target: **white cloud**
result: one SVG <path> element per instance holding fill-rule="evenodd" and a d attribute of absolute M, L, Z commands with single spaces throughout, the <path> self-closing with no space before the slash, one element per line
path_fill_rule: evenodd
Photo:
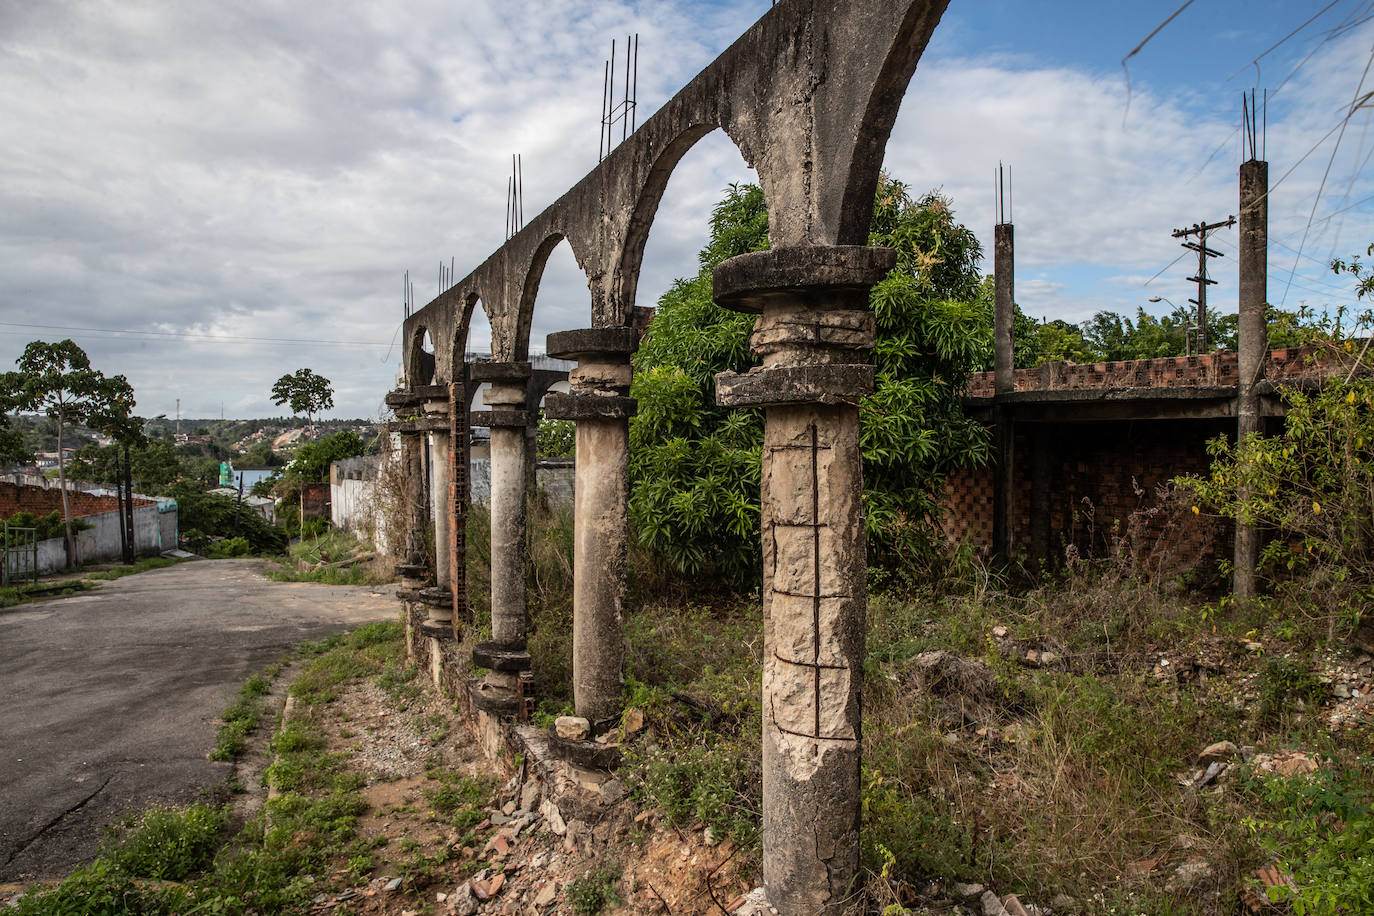
<path fill-rule="evenodd" d="M 129 375 L 144 413 L 171 412 L 180 396 L 185 415 L 274 414 L 266 394 L 276 376 L 306 365 L 334 380 L 338 415 L 375 414 L 395 374 L 402 270 L 411 269 L 421 305 L 437 291 L 439 261 L 453 259 L 461 277 L 503 241 L 505 180 L 512 151 L 524 154 L 527 219 L 594 167 L 603 60 L 611 37 L 639 31 L 641 122 L 769 7 L 767 3 L 691 5 L 681 0 L 575 0 L 304 4 L 57 0 L 0 8 L 0 283 L 2 363 L 35 337 L 73 336 L 104 371 Z M 1202 161 L 1233 125 L 1140 87 L 1123 130 L 1120 77 L 1036 66 L 1020 57 L 927 60 L 918 71 L 890 146 L 889 166 L 918 190 L 943 185 L 965 221 L 990 241 L 992 171 L 999 157 L 1013 165 L 1021 302 L 1032 313 L 1076 318 L 1101 306 L 1129 312 L 1150 293 L 1187 299 L 1182 264 L 1145 290 L 1121 283 L 1121 277 L 1147 277 L 1178 254 L 1171 227 L 1235 211 L 1234 154 L 1229 151 L 1199 176 Z M 647 305 L 674 277 L 694 272 L 708 213 L 726 183 L 750 177 L 736 151 L 717 133 L 692 150 L 675 174 L 649 240 L 639 299 Z M 1276 177 L 1333 123 L 1365 61 L 1367 28 L 1314 60 L 1271 109 L 1268 153 Z M 532 345 L 554 330 L 587 326 L 589 298 L 565 245 L 552 258 L 536 308 Z M 1273 236 L 1296 248 L 1328 153 L 1323 148 L 1273 195 Z M 1368 205 L 1315 226 L 1309 254 L 1347 253 L 1374 236 Z M 1353 124 L 1327 190 L 1346 190 L 1364 121 Z M 93 334 L 74 326 L 207 334 L 219 341 Z M 1372 193 L 1362 174 L 1350 186 L 1352 202 Z M 1299 281 L 1324 290 L 1317 265 Z M 368 341 L 357 347 L 300 341 Z M 474 344 L 490 333 L 474 321 Z"/>

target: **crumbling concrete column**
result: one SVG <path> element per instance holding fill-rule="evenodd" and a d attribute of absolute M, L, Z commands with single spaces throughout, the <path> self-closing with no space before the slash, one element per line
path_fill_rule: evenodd
<path fill-rule="evenodd" d="M 454 637 L 453 627 L 452 596 L 450 592 L 452 515 L 450 483 L 451 465 L 451 445 L 449 437 L 448 389 L 440 389 L 441 396 L 424 402 L 422 410 L 423 423 L 428 429 L 429 465 L 430 470 L 428 495 L 435 553 L 434 572 L 435 588 L 423 590 L 422 596 L 428 608 L 428 617 L 423 627 L 426 635 L 440 639 L 450 639 Z"/>
<path fill-rule="evenodd" d="M 865 651 L 866 557 L 858 403 L 874 386 L 871 356 L 876 324 L 868 300 L 868 290 L 895 265 L 895 251 L 850 246 L 779 249 L 737 256 L 718 266 L 714 276 L 714 299 L 725 308 L 760 314 L 750 344 L 764 364 L 744 375 L 726 372 L 717 376 L 717 402 L 726 407 L 765 407 L 765 431 L 761 472 L 764 636 L 763 707 L 763 872 L 769 901 L 780 913 L 837 914 L 859 868 L 861 693 Z"/>
<path fill-rule="evenodd" d="M 993 549 L 1005 561 L 1010 561 L 1014 553 L 1013 537 L 1015 510 L 1014 426 L 1011 405 L 1004 401 L 1014 392 L 1014 226 L 1009 223 L 1000 223 L 994 226 L 994 268 L 995 290 L 994 341 L 995 426 L 997 461 L 994 471 L 994 492 Z"/>
<path fill-rule="evenodd" d="M 1240 165 L 1239 314 L 1238 339 L 1237 431 L 1238 441 L 1262 430 L 1256 386 L 1263 377 L 1266 352 L 1267 265 L 1267 207 L 1268 197 L 1267 162 L 1252 159 Z M 1238 515 L 1235 529 L 1233 591 L 1238 598 L 1249 598 L 1255 594 L 1255 568 L 1258 561 L 1259 533 L 1244 517 Z M 1238 502 L 1243 505 L 1248 494 L 1243 491 L 1238 494 Z"/>
<path fill-rule="evenodd" d="M 569 374 L 571 394 L 549 394 L 545 401 L 545 416 L 575 421 L 575 437 L 573 687 L 576 713 L 591 722 L 593 737 L 617 722 L 621 702 L 623 649 L 623 605 L 628 534 L 628 419 L 635 413 L 636 403 L 629 395 L 632 371 L 629 361 L 639 337 L 634 329 L 620 327 L 569 331 L 548 335 L 548 355 L 579 362 Z"/>
<path fill-rule="evenodd" d="M 473 647 L 473 664 L 491 670 L 484 682 L 474 687 L 473 701 L 480 709 L 499 716 L 519 713 L 519 673 L 529 670 L 530 662 L 526 646 L 527 617 L 526 538 L 527 429 L 526 390 L 531 371 L 529 362 L 484 362 L 473 363 L 469 373 L 475 383 L 491 382 L 484 399 L 490 410 L 472 413 L 472 424 L 490 426 L 491 498 L 491 614 L 493 639 Z"/>
<path fill-rule="evenodd" d="M 423 486 L 423 442 L 420 433 L 403 430 L 399 433 L 402 482 L 398 539 L 401 546 L 401 556 L 393 571 L 399 579 L 398 597 L 401 601 L 401 620 L 406 632 L 407 656 L 414 663 L 421 659 L 418 626 L 419 620 L 426 616 L 421 609 L 419 597 L 428 573 L 424 550 L 426 517 Z"/>

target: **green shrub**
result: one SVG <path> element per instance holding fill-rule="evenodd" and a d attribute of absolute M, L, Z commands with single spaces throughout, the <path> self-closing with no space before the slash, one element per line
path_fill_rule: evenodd
<path fill-rule="evenodd" d="M 1247 826 L 1268 856 L 1277 861 L 1280 869 L 1294 879 L 1296 890 L 1280 886 L 1269 890 L 1272 901 L 1286 901 L 1298 916 L 1328 916 L 1374 912 L 1374 760 L 1365 756 L 1344 772 L 1327 767 L 1307 777 L 1284 778 L 1251 776 L 1245 783 L 1251 802 L 1264 813 L 1244 818 Z"/>
<path fill-rule="evenodd" d="M 218 847 L 220 835 L 228 822 L 229 810 L 197 804 L 184 809 L 152 807 L 136 818 L 127 820 L 111 831 L 111 837 L 102 853 L 111 866 L 137 878 L 179 881 L 206 868 L 211 862 Z"/>
<path fill-rule="evenodd" d="M 619 865 L 612 861 L 592 868 L 568 884 L 566 891 L 566 899 L 575 913 L 593 916 L 607 907 L 619 906 L 622 901 L 616 889 L 620 873 Z"/>
<path fill-rule="evenodd" d="M 252 546 L 246 538 L 240 537 L 233 537 L 223 539 L 210 545 L 206 556 L 213 558 L 235 558 L 251 556 L 253 552 Z"/>

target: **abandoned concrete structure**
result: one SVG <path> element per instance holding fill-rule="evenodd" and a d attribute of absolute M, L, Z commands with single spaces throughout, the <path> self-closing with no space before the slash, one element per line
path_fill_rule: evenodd
<path fill-rule="evenodd" d="M 617 722 L 621 693 L 622 607 L 627 532 L 630 359 L 637 345 L 635 298 L 641 259 L 657 207 L 676 164 L 700 138 L 723 129 L 757 172 L 769 209 L 771 252 L 726 262 L 716 276 L 717 297 L 728 307 L 761 313 L 753 343 L 765 366 L 745 376 L 720 379 L 721 403 L 765 406 L 764 529 L 773 536 L 766 560 L 765 884 L 773 906 L 786 913 L 834 912 L 856 873 L 858 859 L 860 690 L 866 598 L 856 403 L 872 387 L 873 320 L 865 294 L 892 264 L 892 253 L 864 248 L 885 145 L 907 86 L 947 0 L 783 0 L 570 190 L 466 277 L 405 321 L 405 387 L 387 398 L 398 413 L 412 506 L 402 593 L 416 622 L 413 647 L 443 680 L 447 666 L 465 664 L 454 644 L 466 603 L 462 569 L 468 423 L 492 427 L 492 641 L 470 649 L 470 662 L 490 671 L 468 694 L 476 714 L 489 718 L 514 714 L 523 702 L 525 652 L 524 507 L 531 451 L 525 436 L 536 404 L 526 383 L 532 310 L 547 257 L 565 239 L 588 279 L 593 327 L 550 336 L 549 354 L 576 360 L 571 393 L 548 397 L 546 414 L 576 422 L 574 701 L 591 734 L 557 743 L 563 753 L 588 763 L 608 762 L 595 738 Z M 469 365 L 462 361 L 469 323 L 480 302 L 492 327 L 493 359 Z M 468 414 L 469 391 L 476 380 L 491 382 L 485 415 Z"/>
<path fill-rule="evenodd" d="M 566 240 L 588 281 L 593 327 L 549 335 L 549 355 L 576 361 L 569 392 L 547 396 L 545 415 L 575 422 L 573 692 L 577 716 L 555 733 L 527 739 L 582 767 L 607 767 L 618 759 L 615 745 L 599 741 L 620 723 L 628 489 L 628 421 L 635 413 L 631 359 L 639 343 L 636 291 L 645 244 L 670 175 L 689 148 L 714 129 L 724 130 L 757 172 L 769 215 L 771 250 L 728 259 L 714 273 L 714 296 L 723 307 L 759 315 L 750 344 L 763 365 L 747 373 L 718 376 L 719 404 L 764 408 L 765 428 L 761 483 L 764 583 L 763 869 L 768 901 L 783 914 L 838 913 L 857 873 L 859 855 L 861 703 L 866 598 L 858 403 L 873 387 L 874 320 L 867 293 L 895 263 L 895 252 L 866 247 L 873 197 L 889 134 L 909 81 L 948 0 L 783 0 L 574 186 L 469 274 L 405 320 L 404 385 L 390 395 L 406 478 L 405 561 L 397 566 L 411 654 L 468 708 L 488 753 L 500 754 L 530 698 L 526 579 L 526 507 L 538 403 L 547 388 L 529 362 L 531 315 L 546 260 Z M 1139 367 L 1012 368 L 1013 236 L 1010 224 L 996 227 L 996 370 L 971 391 L 998 430 L 996 471 L 951 481 L 951 497 L 970 496 L 980 510 L 959 515 L 964 533 L 985 539 L 1010 556 L 1018 541 L 1049 551 L 1048 434 L 1064 418 L 1120 423 L 1173 416 L 1210 424 L 1195 435 L 1253 426 L 1263 411 L 1263 298 L 1263 163 L 1248 163 L 1243 246 L 1241 385 L 1215 377 L 1226 359 L 1207 355 L 1183 367 L 1214 376 L 1187 380 L 1189 394 Z M 469 426 L 491 428 L 491 640 L 471 645 L 464 578 Z M 493 329 L 491 360 L 465 361 L 468 327 L 479 306 Z M 1066 385 L 1086 368 L 1106 382 Z M 485 410 L 472 410 L 473 394 L 486 384 Z M 1109 383 L 1120 372 L 1136 373 L 1125 387 Z"/>

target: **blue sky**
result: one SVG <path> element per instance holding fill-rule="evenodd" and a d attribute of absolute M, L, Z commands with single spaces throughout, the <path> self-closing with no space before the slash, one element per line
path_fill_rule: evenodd
<path fill-rule="evenodd" d="M 28 339 L 73 336 L 104 371 L 128 375 L 143 413 L 201 415 L 270 416 L 267 393 L 276 376 L 306 365 L 335 380 L 337 416 L 375 416 L 396 374 L 401 272 L 411 269 L 421 304 L 436 292 L 439 260 L 465 274 L 503 241 L 505 180 L 512 151 L 524 154 L 527 217 L 541 210 L 595 164 L 602 63 L 613 37 L 639 31 L 641 121 L 768 9 L 768 1 L 598 0 L 423 0 L 216 4 L 205 0 L 55 0 L 0 9 L 0 243 L 0 363 L 15 358 Z M 1294 167 L 1271 197 L 1271 301 L 1319 306 L 1350 301 L 1349 287 L 1323 268 L 1329 256 L 1359 253 L 1374 237 L 1368 107 L 1352 118 L 1332 160 L 1333 137 L 1295 165 L 1341 118 L 1374 51 L 1374 21 L 1322 43 L 1333 25 L 1368 14 L 1371 0 L 1341 0 L 1263 61 L 1259 80 L 1247 63 L 1326 4 L 1196 0 L 1132 59 L 1130 115 L 1120 59 L 1182 2 L 1072 3 L 954 0 L 913 81 L 889 147 L 888 168 L 918 191 L 939 187 L 986 245 L 993 221 L 992 174 L 999 158 L 1011 165 L 1018 247 L 1018 301 L 1029 314 L 1078 321 L 1102 307 L 1129 314 L 1155 294 L 1182 304 L 1193 292 L 1171 228 L 1235 213 L 1240 90 L 1277 85 L 1297 62 L 1314 52 L 1269 108 L 1268 160 L 1274 181 Z M 714 133 L 691 151 L 675 173 L 650 237 L 639 295 L 646 305 L 675 277 L 693 273 L 709 210 L 726 184 L 752 176 L 726 138 Z M 537 303 L 533 338 L 588 323 L 586 286 L 564 245 L 554 254 Z M 1234 257 L 1214 262 L 1213 306 L 1235 306 Z M 1221 233 L 1216 245 L 1232 255 L 1235 242 Z"/>

